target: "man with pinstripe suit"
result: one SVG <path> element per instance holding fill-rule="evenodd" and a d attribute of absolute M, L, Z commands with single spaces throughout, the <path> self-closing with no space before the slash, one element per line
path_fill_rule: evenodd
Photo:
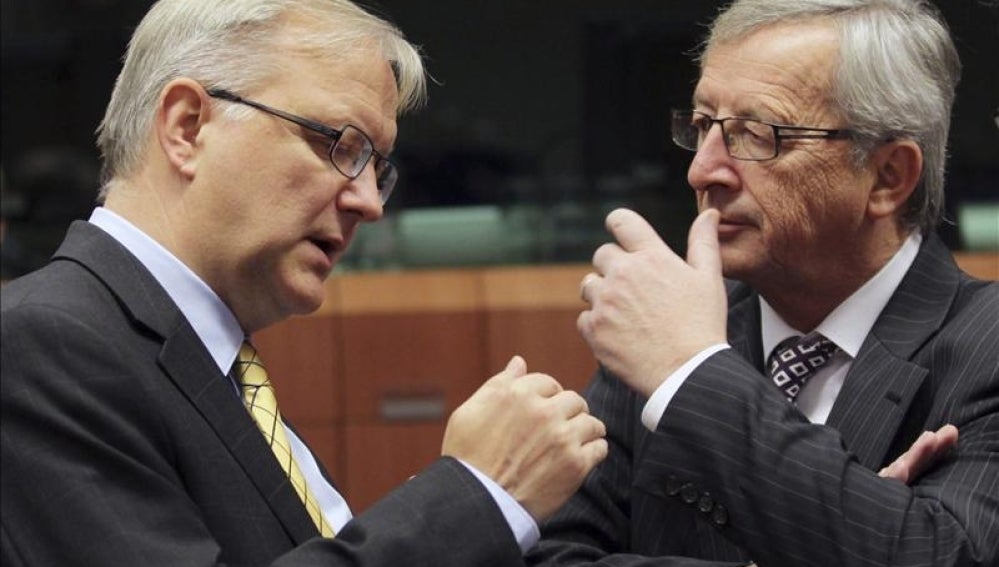
<path fill-rule="evenodd" d="M 934 231 L 941 215 L 947 132 L 960 63 L 946 27 L 930 4 L 917 0 L 737 0 L 716 18 L 705 46 L 691 108 L 673 111 L 672 133 L 677 145 L 696 152 L 688 173 L 701 213 L 691 227 L 686 260 L 673 253 L 637 213 L 618 209 L 606 218 L 615 242 L 598 249 L 580 291 L 589 305 L 577 324 L 602 365 L 586 393 L 592 413 L 607 424 L 610 454 L 563 509 L 543 528 L 542 542 L 529 560 L 538 565 L 674 566 L 727 564 L 860 566 L 873 565 L 999 565 L 999 283 L 974 280 L 961 271 Z M 954 438 L 949 423 L 961 430 L 956 446 L 908 484 L 877 475 L 926 430 Z M 800 364 L 775 347 L 800 336 L 826 346 L 821 357 L 813 346 L 799 346 Z M 794 361 L 802 379 L 790 388 L 782 360 Z"/>

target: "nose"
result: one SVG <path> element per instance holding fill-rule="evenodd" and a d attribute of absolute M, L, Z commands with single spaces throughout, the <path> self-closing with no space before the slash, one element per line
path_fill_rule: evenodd
<path fill-rule="evenodd" d="M 728 153 L 721 124 L 713 124 L 696 152 L 688 170 L 688 182 L 695 191 L 704 191 L 711 187 L 716 186 L 734 187 L 738 180 L 736 173 L 733 167 L 733 160 Z"/>
<path fill-rule="evenodd" d="M 377 176 L 375 171 L 374 160 L 370 161 L 356 178 L 349 181 L 340 193 L 338 198 L 339 208 L 342 210 L 356 212 L 364 222 L 373 222 L 382 218 L 384 211 L 377 185 Z"/>

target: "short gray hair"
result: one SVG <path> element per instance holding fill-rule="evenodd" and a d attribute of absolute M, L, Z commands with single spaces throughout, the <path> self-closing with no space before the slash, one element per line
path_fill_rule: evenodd
<path fill-rule="evenodd" d="M 840 36 L 840 59 L 834 80 L 832 97 L 851 128 L 860 134 L 854 142 L 856 165 L 861 166 L 880 142 L 895 139 L 912 139 L 922 148 L 924 159 L 921 178 L 903 213 L 902 222 L 910 229 L 919 228 L 926 233 L 935 229 L 943 214 L 945 169 L 951 112 L 961 68 L 958 55 L 946 25 L 935 7 L 924 0 L 737 0 L 721 12 L 714 22 L 701 56 L 701 64 L 712 46 L 737 40 L 762 27 L 781 22 L 827 18 L 836 25 Z"/>
<path fill-rule="evenodd" d="M 259 85 L 274 73 L 276 63 L 271 55 L 281 34 L 287 31 L 289 16 L 303 16 L 295 20 L 309 22 L 307 29 L 296 30 L 296 47 L 320 58 L 343 58 L 375 51 L 391 63 L 399 91 L 399 114 L 421 106 L 426 100 L 426 77 L 420 50 L 408 42 L 394 25 L 367 12 L 348 0 L 160 0 L 148 12 L 133 34 L 104 118 L 98 129 L 98 145 L 103 157 L 101 201 L 116 179 L 132 174 L 140 164 L 161 91 L 168 82 L 179 77 L 189 77 L 207 88 L 227 88 L 238 92 Z"/>

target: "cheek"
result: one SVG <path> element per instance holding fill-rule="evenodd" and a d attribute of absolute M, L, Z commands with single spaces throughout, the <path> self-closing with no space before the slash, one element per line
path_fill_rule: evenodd
<path fill-rule="evenodd" d="M 767 215 L 775 230 L 805 242 L 818 238 L 828 237 L 828 232 L 846 229 L 856 214 L 858 200 L 852 196 L 857 189 L 844 175 L 850 169 L 843 164 L 811 154 L 807 160 L 796 160 L 800 163 L 785 163 L 787 167 L 773 173 L 775 191 L 769 192 L 766 207 Z"/>
<path fill-rule="evenodd" d="M 308 226 L 323 210 L 332 204 L 335 192 L 325 175 L 310 168 L 289 168 L 269 178 L 270 182 L 266 188 L 265 206 L 257 212 L 288 223 L 297 222 Z M 308 228 L 303 225 L 300 229 Z"/>
<path fill-rule="evenodd" d="M 756 191 L 754 195 L 762 215 L 763 230 L 769 245 L 773 246 L 789 240 L 799 241 L 808 230 L 812 208 L 810 199 L 814 180 L 807 177 L 794 175 L 789 172 L 775 172 L 768 175 L 767 191 Z"/>

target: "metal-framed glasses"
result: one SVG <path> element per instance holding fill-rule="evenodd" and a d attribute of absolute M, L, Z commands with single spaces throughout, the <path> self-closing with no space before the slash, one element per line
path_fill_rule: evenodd
<path fill-rule="evenodd" d="M 671 131 L 673 141 L 680 147 L 694 152 L 698 151 L 715 123 L 720 125 L 725 146 L 729 155 L 736 160 L 761 161 L 776 158 L 779 152 L 782 139 L 848 139 L 853 137 L 854 131 L 847 129 L 831 129 L 812 127 L 776 124 L 761 121 L 749 118 L 737 117 L 714 118 L 700 111 L 680 110 L 671 110 Z"/>
<path fill-rule="evenodd" d="M 356 179 L 363 171 L 373 157 L 376 176 L 376 184 L 381 203 L 385 204 L 391 195 L 398 179 L 398 171 L 394 164 L 387 158 L 375 150 L 371 139 L 361 130 L 349 124 L 339 130 L 313 120 L 292 114 L 237 95 L 225 89 L 211 89 L 206 92 L 212 97 L 248 106 L 296 124 L 305 129 L 328 138 L 330 142 L 327 152 L 330 161 L 339 172 L 350 179 Z"/>

